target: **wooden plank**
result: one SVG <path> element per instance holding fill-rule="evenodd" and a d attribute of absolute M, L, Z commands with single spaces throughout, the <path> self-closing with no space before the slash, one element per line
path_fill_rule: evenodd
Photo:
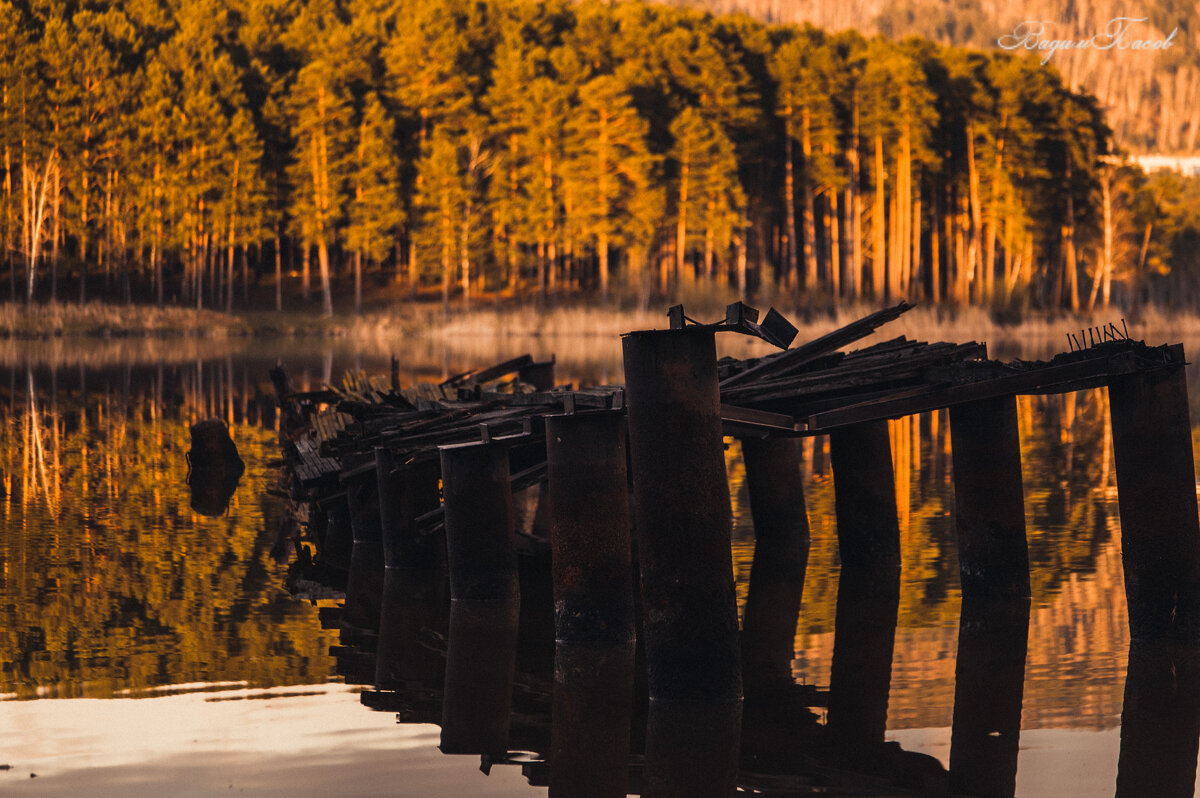
<path fill-rule="evenodd" d="M 994 379 L 948 386 L 921 394 L 886 398 L 810 415 L 808 421 L 809 431 L 820 431 L 865 421 L 899 417 L 978 400 L 1000 396 L 1050 392 L 1068 392 L 1105 382 L 1108 377 L 1127 373 L 1138 368 L 1132 351 L 1107 357 L 1091 358 L 1055 365 L 1050 365 Z"/>
<path fill-rule="evenodd" d="M 728 377 L 720 383 L 722 387 L 742 384 L 750 380 L 770 374 L 796 369 L 819 357 L 837 350 L 871 334 L 879 327 L 895 319 L 914 307 L 903 301 L 893 307 L 880 310 L 797 347 L 762 359 L 757 365 Z"/>

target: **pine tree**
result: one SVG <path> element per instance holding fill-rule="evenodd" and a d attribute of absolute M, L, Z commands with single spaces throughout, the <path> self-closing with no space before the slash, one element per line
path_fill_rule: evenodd
<path fill-rule="evenodd" d="M 361 313 L 363 259 L 379 263 L 387 255 L 393 230 L 405 221 L 401 202 L 399 179 L 400 163 L 395 148 L 394 124 L 377 93 L 368 93 L 358 126 L 353 168 L 350 178 L 353 194 L 348 210 L 348 222 L 345 232 L 346 245 L 355 255 L 355 313 Z"/>
<path fill-rule="evenodd" d="M 291 181 L 296 188 L 292 198 L 291 217 L 301 240 L 316 248 L 322 289 L 322 314 L 328 317 L 333 314 L 331 249 L 340 241 L 340 227 L 345 217 L 354 147 L 354 108 L 350 83 L 368 73 L 367 66 L 360 59 L 351 30 L 340 17 L 340 12 L 330 0 L 313 0 L 296 20 L 287 38 L 307 58 L 296 77 L 289 95 L 296 159 L 290 171 Z"/>
<path fill-rule="evenodd" d="M 606 301 L 610 291 L 611 247 L 615 244 L 635 248 L 647 246 L 657 222 L 656 217 L 634 212 L 652 193 L 652 179 L 655 162 L 646 145 L 647 123 L 634 109 L 624 81 L 617 76 L 601 75 L 590 80 L 579 91 L 579 106 L 568 125 L 567 161 L 564 167 L 564 189 L 575 199 L 571 222 L 592 242 L 598 263 L 598 283 L 602 300 Z"/>

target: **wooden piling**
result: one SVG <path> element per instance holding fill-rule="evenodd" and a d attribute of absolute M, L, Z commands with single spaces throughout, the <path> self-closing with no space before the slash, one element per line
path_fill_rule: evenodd
<path fill-rule="evenodd" d="M 1116 798 L 1140 798 L 1153 795 L 1157 798 L 1193 798 L 1196 782 L 1197 754 L 1200 749 L 1200 649 L 1193 644 L 1133 641 L 1130 646 L 1120 733 L 1121 740 L 1116 787 Z"/>
<path fill-rule="evenodd" d="M 633 640 L 609 644 L 577 643 L 559 640 L 556 647 L 552 712 L 549 796 L 568 798 L 607 798 L 625 796 L 629 790 L 630 733 L 634 671 L 634 644 Z"/>
<path fill-rule="evenodd" d="M 749 697 L 758 693 L 768 698 L 774 693 L 793 684 L 791 668 L 810 544 L 810 537 L 801 470 L 801 438 L 746 438 L 741 441 L 751 511 L 755 534 L 755 550 L 743 620 L 741 637 L 745 694 Z"/>
<path fill-rule="evenodd" d="M 960 618 L 956 667 L 954 709 L 951 739 L 949 783 L 951 795 L 979 796 L 983 798 L 1011 798 L 1015 793 L 1023 693 L 1030 611 L 1030 600 L 1020 597 L 1002 600 L 964 597 Z"/>
<path fill-rule="evenodd" d="M 950 407 L 955 510 L 962 592 L 964 597 L 1004 597 L 1021 598 L 1030 596 L 1029 564 L 1026 537 L 1018 420 L 1015 396 L 1004 396 Z"/>
<path fill-rule="evenodd" d="M 1182 365 L 1113 378 L 1108 385 L 1122 535 L 1123 561 L 1131 637 L 1136 640 L 1177 639 L 1200 643 L 1200 526 L 1186 382 Z M 1184 362 L 1181 345 L 1176 360 Z"/>
<path fill-rule="evenodd" d="M 440 686 L 444 673 L 444 660 L 424 639 L 429 633 L 446 635 L 448 627 L 448 602 L 444 536 L 418 535 L 414 518 L 438 507 L 440 474 L 437 460 L 417 463 L 398 469 L 390 451 L 381 447 L 375 450 L 384 548 L 385 571 L 377 652 L 376 687 L 388 690 L 399 689 L 410 683 Z"/>
<path fill-rule="evenodd" d="M 891 449 L 887 421 L 880 420 L 851 425 L 833 430 L 830 434 L 830 454 L 835 486 L 835 508 L 840 557 L 843 567 L 862 568 L 900 568 L 899 530 Z"/>
<path fill-rule="evenodd" d="M 374 651 L 379 626 L 384 577 L 384 557 L 377 487 L 374 479 L 364 480 L 359 479 L 347 486 L 347 495 L 353 539 L 349 570 L 347 578 L 345 605 L 341 623 L 341 640 L 344 644 L 364 646 Z"/>
<path fill-rule="evenodd" d="M 556 640 L 578 643 L 626 643 L 634 639 L 625 418 L 619 410 L 551 416 L 546 419 L 548 477 L 552 514 L 552 564 L 556 613 L 555 630 Z"/>
<path fill-rule="evenodd" d="M 546 417 L 546 440 L 550 507 L 556 643 L 552 725 L 552 749 L 549 794 L 553 796 L 623 796 L 627 793 L 634 649 L 634 629 L 625 418 L 618 410 Z"/>
<path fill-rule="evenodd" d="M 691 327 L 678 330 L 629 333 L 623 339 L 625 377 L 650 701 L 644 794 L 650 796 L 728 796 L 733 792 L 736 779 L 742 693 L 737 614 L 730 543 L 732 520 L 725 466 L 713 329 Z M 690 733 L 715 735 L 707 741 L 695 740 L 697 752 L 683 758 L 678 739 L 662 737 L 677 732 L 680 715 L 690 712 L 720 716 L 725 721 Z"/>
<path fill-rule="evenodd" d="M 513 602 L 494 604 L 475 601 L 453 601 L 451 606 L 443 696 L 440 749 L 444 754 L 504 755 L 507 751 L 511 723 L 512 695 L 516 658 L 519 606 Z"/>
<path fill-rule="evenodd" d="M 440 447 L 445 523 L 452 602 L 444 690 L 441 749 L 444 753 L 503 754 L 507 749 L 516 654 L 517 622 L 520 604 L 516 558 L 513 548 L 513 519 L 507 446 L 499 443 L 483 442 Z"/>

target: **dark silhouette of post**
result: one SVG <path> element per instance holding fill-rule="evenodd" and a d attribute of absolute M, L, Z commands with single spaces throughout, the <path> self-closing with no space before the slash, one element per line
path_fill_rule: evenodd
<path fill-rule="evenodd" d="M 688 327 L 678 330 L 637 332 L 624 335 L 623 346 L 634 498 L 644 620 L 644 637 L 650 698 L 643 788 L 645 796 L 730 796 L 736 787 L 742 696 L 738 625 L 730 543 L 732 519 L 725 468 L 713 329 Z"/>
<path fill-rule="evenodd" d="M 1200 740 L 1200 648 L 1193 644 L 1133 641 L 1130 647 L 1123 706 L 1116 792 L 1117 798 L 1140 798 L 1145 795 L 1160 798 L 1192 798 L 1195 789 L 1197 757 Z"/>
<path fill-rule="evenodd" d="M 879 420 L 839 428 L 830 433 L 830 454 L 835 486 L 835 507 L 840 558 L 843 567 L 899 569 L 900 562 L 899 528 L 896 505 L 895 483 L 887 421 Z"/>
<path fill-rule="evenodd" d="M 1022 706 L 1030 611 L 1030 600 L 1018 597 L 1001 601 L 965 596 L 960 616 L 949 776 L 950 793 L 988 798 L 1011 798 L 1015 793 Z"/>
<path fill-rule="evenodd" d="M 838 746 L 859 750 L 884 742 L 899 599 L 899 569 L 870 569 L 843 566 L 839 578 L 835 620 L 834 645 L 830 675 L 827 722 L 831 742 Z"/>
<path fill-rule="evenodd" d="M 347 577 L 345 607 L 342 617 L 340 636 L 343 643 L 374 650 L 379 629 L 384 577 L 384 556 L 376 480 L 359 478 L 346 486 L 353 540 L 349 572 Z"/>
<path fill-rule="evenodd" d="M 832 743 L 857 750 L 884 742 L 899 597 L 900 567 L 899 531 L 894 478 L 887 422 L 880 420 L 837 429 L 830 433 L 830 454 L 835 486 L 835 507 L 841 564 L 835 621 L 834 649 L 830 678 L 827 725 Z"/>
<path fill-rule="evenodd" d="M 1113 378 L 1108 385 L 1122 537 L 1123 561 L 1131 636 L 1136 640 L 1177 639 L 1200 643 L 1200 519 L 1197 508 L 1195 473 L 1182 347 L 1178 346 L 1176 359 L 1182 365 Z"/>
<path fill-rule="evenodd" d="M 958 542 L 962 593 L 964 597 L 1029 597 L 1030 586 L 1017 410 L 1015 396 L 1004 396 L 950 407 L 955 505 L 955 522 Z"/>
<path fill-rule="evenodd" d="M 627 794 L 634 651 L 635 645 L 625 418 L 618 410 L 551 416 L 546 419 L 547 479 L 551 511 L 551 534 L 556 643 L 549 795 L 584 798 L 622 797 Z"/>
<path fill-rule="evenodd" d="M 429 643 L 433 635 L 445 635 L 448 631 L 448 588 L 445 557 L 445 535 L 419 535 L 415 525 L 415 518 L 439 506 L 439 462 L 433 461 L 417 462 L 398 468 L 391 452 L 384 448 L 377 448 L 376 458 L 385 562 L 384 587 L 377 652 L 376 686 L 385 690 L 401 689 L 409 684 L 440 685 L 444 674 L 444 659 Z"/>
<path fill-rule="evenodd" d="M 767 700 L 780 689 L 793 685 L 791 669 L 810 544 L 810 537 L 801 471 L 801 439 L 797 437 L 782 438 L 746 438 L 741 441 L 749 498 L 755 533 L 755 550 L 742 626 L 742 649 L 744 689 L 748 699 L 760 694 Z"/>
<path fill-rule="evenodd" d="M 517 622 L 520 606 L 516 558 L 513 547 L 513 519 L 508 448 L 503 443 L 481 442 L 440 447 L 447 548 L 452 601 L 444 689 L 441 749 L 444 753 L 479 754 L 502 754 L 507 751 L 516 653 Z"/>

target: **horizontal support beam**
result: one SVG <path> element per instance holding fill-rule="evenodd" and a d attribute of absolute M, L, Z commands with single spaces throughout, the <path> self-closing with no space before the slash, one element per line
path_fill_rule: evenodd
<path fill-rule="evenodd" d="M 1172 366 L 1168 364 L 1148 368 L 1139 364 L 1133 352 L 1123 352 L 1109 357 L 1093 358 L 1057 366 L 1051 366 L 979 382 L 954 385 L 932 386 L 926 391 L 904 396 L 886 398 L 810 415 L 807 426 L 809 432 L 818 432 L 866 421 L 895 418 L 981 400 L 1012 395 L 1051 393 L 1064 393 L 1105 384 L 1111 377 Z"/>

